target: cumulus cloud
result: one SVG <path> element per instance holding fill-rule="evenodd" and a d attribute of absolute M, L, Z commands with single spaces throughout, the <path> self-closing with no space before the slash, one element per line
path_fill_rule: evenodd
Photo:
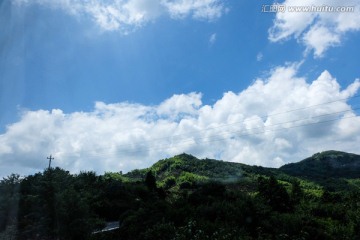
<path fill-rule="evenodd" d="M 212 105 L 203 104 L 201 93 L 177 94 L 157 105 L 153 106 L 123 102 L 111 104 L 96 102 L 93 111 L 66 113 L 59 109 L 47 110 L 23 111 L 20 120 L 8 126 L 5 132 L 0 135 L 0 177 L 15 172 L 26 174 L 41 170 L 47 167 L 47 155 L 52 154 L 55 158 L 52 164 L 74 172 L 82 170 L 95 170 L 100 174 L 106 171 L 127 171 L 137 168 L 147 167 L 159 159 L 185 152 L 201 157 L 218 158 L 228 161 L 240 162 L 252 165 L 259 165 L 276 167 L 288 162 L 297 161 L 319 151 L 334 149 L 359 153 L 360 135 L 360 118 L 347 102 L 360 89 L 360 80 L 356 80 L 346 88 L 342 89 L 335 78 L 325 69 L 316 79 L 306 79 L 298 75 L 299 64 L 275 67 L 265 78 L 256 79 L 252 85 L 240 93 L 227 92 Z"/>
<path fill-rule="evenodd" d="M 176 119 L 182 116 L 187 116 L 185 115 L 192 116 L 197 115 L 198 108 L 199 108 L 202 103 L 201 100 L 201 94 L 195 93 L 191 93 L 186 95 L 182 94 L 180 95 L 175 95 L 170 98 L 166 100 L 157 107 L 156 111 L 159 116 L 163 116 L 166 118 Z"/>
<path fill-rule="evenodd" d="M 71 15 L 80 17 L 83 16 L 91 18 L 102 29 L 106 31 L 111 31 L 118 30 L 124 33 L 128 33 L 141 26 L 149 22 L 154 20 L 163 15 L 167 15 L 177 19 L 188 17 L 200 20 L 211 21 L 218 19 L 226 10 L 221 0 L 110 0 L 106 1 L 96 0 L 59 0 L 55 1 L 51 0 L 12 0 L 15 5 L 23 5 L 36 4 L 57 9 L 63 10 Z"/>
<path fill-rule="evenodd" d="M 278 12 L 274 20 L 273 25 L 269 30 L 269 39 L 274 42 L 287 40 L 292 37 L 306 46 L 306 52 L 313 51 L 315 57 L 322 57 L 328 48 L 340 45 L 345 34 L 351 31 L 360 31 L 360 2 L 356 0 L 349 0 L 344 2 L 340 2 L 336 0 L 286 0 L 280 5 L 285 5 L 287 9 L 283 12 Z M 351 7 L 350 11 L 345 8 Z"/>

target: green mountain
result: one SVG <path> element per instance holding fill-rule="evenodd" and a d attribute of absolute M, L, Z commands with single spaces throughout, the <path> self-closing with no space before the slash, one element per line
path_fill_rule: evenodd
<path fill-rule="evenodd" d="M 301 161 L 296 163 L 291 163 L 283 166 L 278 169 L 290 175 L 302 177 L 314 180 L 320 180 L 330 178 L 360 178 L 360 155 L 336 151 L 324 151 L 326 152 L 317 153 L 312 156 Z"/>
<path fill-rule="evenodd" d="M 219 181 L 224 183 L 239 182 L 243 183 L 249 187 L 253 186 L 259 176 L 274 176 L 289 183 L 295 179 L 300 179 L 317 184 L 323 187 L 331 189 L 347 189 L 360 187 L 359 181 L 354 179 L 360 178 L 360 155 L 336 151 L 325 151 L 314 155 L 299 162 L 287 164 L 277 169 L 258 166 L 251 166 L 244 164 L 211 159 L 199 159 L 191 155 L 185 153 L 166 159 L 160 160 L 150 167 L 145 169 L 137 170 L 132 171 L 124 175 L 125 179 L 132 181 L 143 181 L 147 172 L 152 171 L 160 185 L 170 186 L 175 184 L 179 185 L 184 184 L 184 186 L 200 182 L 213 181 Z"/>
<path fill-rule="evenodd" d="M 179 177 L 186 173 L 196 174 L 198 178 L 219 181 L 230 181 L 255 173 L 267 175 L 277 170 L 272 168 L 267 168 L 255 166 L 250 166 L 245 164 L 211 159 L 200 159 L 188 154 L 184 153 L 170 158 L 161 160 L 157 162 L 149 168 L 140 170 L 134 170 L 124 175 L 133 179 L 143 179 L 146 173 L 151 170 L 156 175 L 157 179 L 161 181 L 170 176 Z"/>
<path fill-rule="evenodd" d="M 212 181 L 217 181 L 225 183 L 239 182 L 248 183 L 248 188 L 255 188 L 257 177 L 261 175 L 267 176 L 274 175 L 278 175 L 281 173 L 276 169 L 257 166 L 250 166 L 245 164 L 211 159 L 200 159 L 188 154 L 184 153 L 167 159 L 160 160 L 150 167 L 145 169 L 137 170 L 132 171 L 124 175 L 125 179 L 132 181 L 142 181 L 145 177 L 146 173 L 150 171 L 154 174 L 160 186 L 169 187 L 173 185 L 179 185 L 183 187 L 191 186 L 197 183 Z"/>

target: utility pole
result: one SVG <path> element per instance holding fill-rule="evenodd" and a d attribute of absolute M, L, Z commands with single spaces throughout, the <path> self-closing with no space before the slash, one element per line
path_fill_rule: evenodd
<path fill-rule="evenodd" d="M 51 166 L 51 160 L 55 160 L 54 159 L 51 154 L 49 158 L 48 156 L 47 159 L 49 159 L 49 168 L 48 166 L 49 170 Z"/>

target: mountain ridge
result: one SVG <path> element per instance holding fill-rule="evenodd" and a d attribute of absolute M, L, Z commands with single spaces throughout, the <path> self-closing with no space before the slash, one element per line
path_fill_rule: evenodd
<path fill-rule="evenodd" d="M 360 178 L 360 156 L 352 153 L 348 153 L 339 151 L 330 150 L 328 151 L 320 152 L 313 155 L 299 162 L 295 163 L 290 163 L 283 166 L 278 169 L 282 171 L 293 176 L 300 176 L 312 179 L 337 178 Z"/>
<path fill-rule="evenodd" d="M 199 159 L 189 154 L 183 153 L 170 158 L 160 160 L 148 168 L 135 170 L 123 175 L 127 178 L 134 181 L 142 181 L 147 172 L 151 171 L 156 176 L 158 183 L 162 186 L 166 186 L 169 181 L 187 185 L 191 185 L 197 182 L 213 181 L 228 182 L 234 182 L 238 181 L 252 183 L 260 176 L 275 176 L 280 179 L 290 182 L 297 178 L 313 182 L 327 188 L 331 189 L 354 188 L 353 183 L 350 183 L 348 179 L 355 179 L 360 178 L 360 155 L 333 150 L 329 150 L 315 154 L 298 162 L 286 164 L 278 168 L 273 168 L 258 166 L 252 166 L 241 163 L 210 159 Z M 355 188 L 360 187 L 356 183 Z"/>

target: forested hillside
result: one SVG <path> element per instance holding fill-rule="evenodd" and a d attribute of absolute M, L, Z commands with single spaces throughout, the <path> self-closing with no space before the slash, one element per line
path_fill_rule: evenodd
<path fill-rule="evenodd" d="M 284 166 L 279 169 L 267 168 L 207 159 L 200 160 L 188 154 L 182 154 L 168 159 L 160 160 L 148 169 L 135 170 L 125 174 L 113 172 L 98 176 L 93 172 L 83 172 L 74 175 L 60 168 L 51 168 L 39 173 L 22 178 L 15 174 L 3 179 L 0 183 L 0 239 L 175 239 L 331 239 L 360 239 L 360 199 L 359 156 L 340 152 L 330 151 L 317 154 L 300 162 Z M 119 228 L 109 231 L 101 232 L 107 222 L 119 221 Z"/>
<path fill-rule="evenodd" d="M 338 181 L 343 178 L 343 179 L 360 178 L 360 157 L 359 155 L 336 151 L 325 151 L 325 152 L 314 154 L 313 156 L 306 159 L 300 162 L 285 165 L 280 168 L 281 171 L 293 176 L 297 176 L 321 183 L 326 184 L 326 181 L 333 180 Z"/>

